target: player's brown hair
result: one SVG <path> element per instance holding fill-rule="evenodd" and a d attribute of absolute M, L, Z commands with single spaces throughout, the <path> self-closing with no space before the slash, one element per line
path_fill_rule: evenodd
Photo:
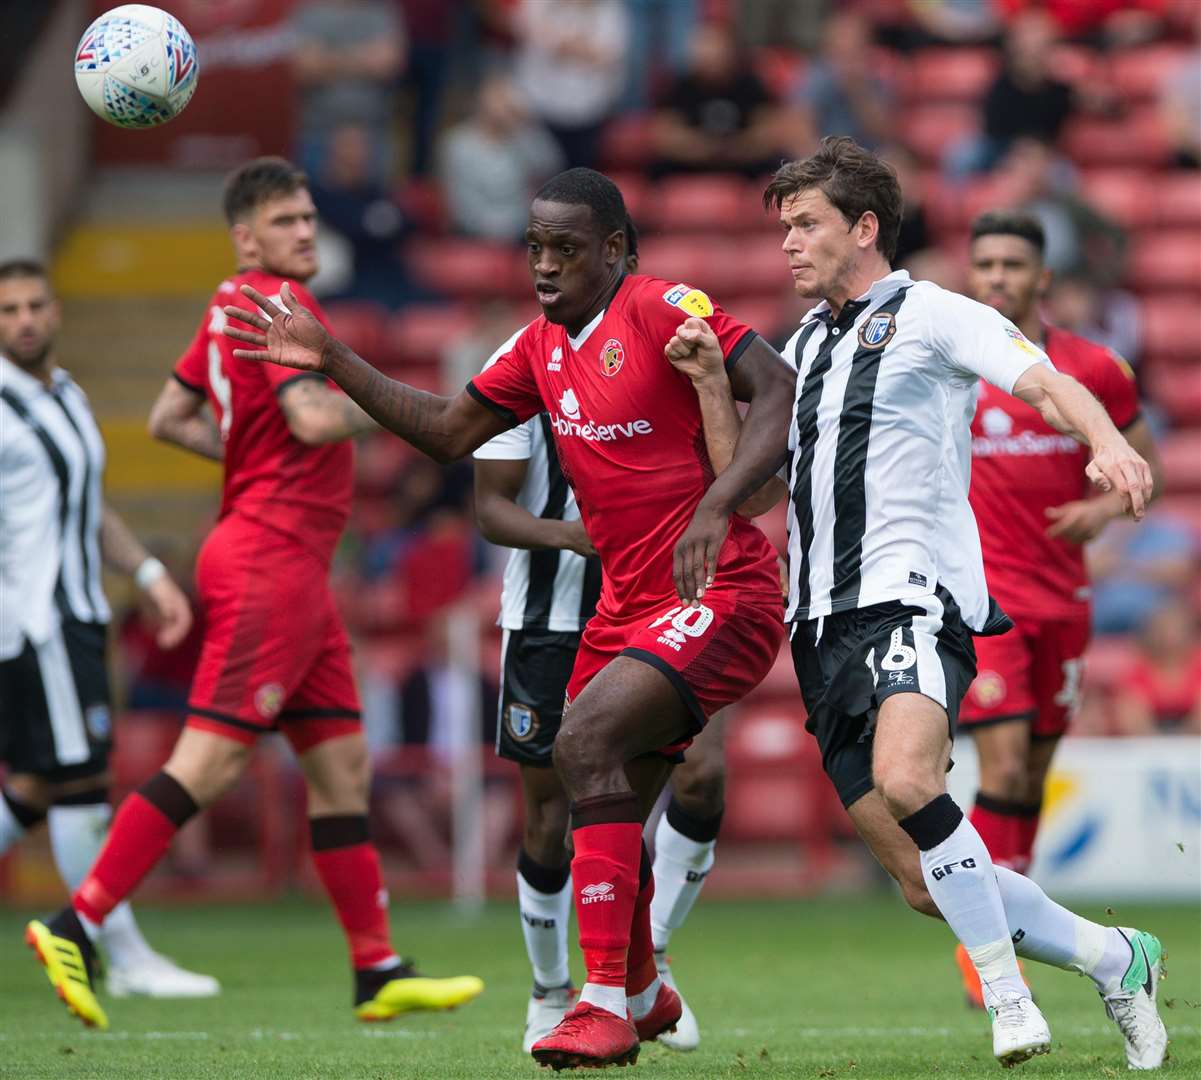
<path fill-rule="evenodd" d="M 1044 227 L 1036 216 L 1025 211 L 1003 209 L 985 211 L 975 218 L 971 226 L 971 241 L 987 235 L 1012 235 L 1025 240 L 1033 246 L 1041 259 L 1045 252 L 1046 240 Z"/>
<path fill-rule="evenodd" d="M 15 258 L 0 263 L 0 281 L 18 278 L 37 278 L 49 282 L 49 276 L 45 266 L 38 261 L 30 258 Z"/>
<path fill-rule="evenodd" d="M 896 172 L 889 163 L 846 136 L 827 136 L 821 140 L 818 151 L 808 158 L 786 163 L 775 173 L 764 192 L 763 202 L 766 209 L 778 211 L 787 200 L 808 189 L 819 188 L 833 206 L 839 210 L 849 225 L 854 225 L 866 211 L 874 212 L 879 225 L 876 247 L 890 264 L 895 256 L 903 211 L 903 198 Z"/>
<path fill-rule="evenodd" d="M 274 156 L 265 156 L 250 161 L 241 166 L 227 177 L 224 188 L 223 207 L 226 219 L 231 226 L 271 198 L 288 195 L 309 187 L 308 175 L 285 158 Z"/>

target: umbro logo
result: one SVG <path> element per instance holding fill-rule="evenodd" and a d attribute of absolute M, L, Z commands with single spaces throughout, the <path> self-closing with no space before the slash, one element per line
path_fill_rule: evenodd
<path fill-rule="evenodd" d="M 610 882 L 602 882 L 588 885 L 581 888 L 581 904 L 587 904 L 601 902 L 609 902 L 617 900 L 614 894 L 615 888 Z"/>

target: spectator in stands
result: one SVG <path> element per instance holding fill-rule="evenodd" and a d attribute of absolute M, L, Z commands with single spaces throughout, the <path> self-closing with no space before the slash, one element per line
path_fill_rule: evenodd
<path fill-rule="evenodd" d="M 796 88 L 793 99 L 801 112 L 806 129 L 813 141 L 827 135 L 849 135 L 861 145 L 876 150 L 896 135 L 895 94 L 889 81 L 882 76 L 875 61 L 871 26 L 861 14 L 851 9 L 837 12 L 826 23 L 821 50 Z"/>
<path fill-rule="evenodd" d="M 350 123 L 368 129 L 371 149 L 370 174 L 377 183 L 386 183 L 394 171 L 395 145 L 393 126 L 395 84 L 405 64 L 405 35 L 397 8 L 388 0 L 314 0 L 299 9 L 291 22 L 296 39 L 292 65 L 300 91 L 298 163 L 312 176 L 320 175 L 333 131 Z"/>
<path fill-rule="evenodd" d="M 1055 75 L 1052 53 L 1058 41 L 1056 26 L 1049 16 L 1039 11 L 1032 11 L 1014 20 L 1006 36 L 1004 65 L 985 95 L 982 105 L 982 131 L 953 146 L 945 163 L 950 174 L 959 179 L 993 168 L 1019 140 L 1034 139 L 1052 146 L 1075 107 L 1072 87 Z"/>
<path fill-rule="evenodd" d="M 342 124 L 330 130 L 326 136 L 327 152 L 319 172 L 312 178 L 311 193 L 324 227 L 341 235 L 351 248 L 353 267 L 351 281 L 340 289 L 336 298 L 369 300 L 394 309 L 407 303 L 436 299 L 432 293 L 410 279 L 401 256 L 401 244 L 413 228 L 387 188 L 379 181 L 373 166 L 373 133 L 369 128 L 355 124 Z"/>
<path fill-rule="evenodd" d="M 1137 526 L 1128 521 L 1115 521 L 1088 550 L 1088 561 L 1093 587 L 1093 624 L 1096 634 L 1120 634 L 1133 632 L 1159 610 L 1195 589 L 1201 545 L 1195 522 L 1188 522 L 1157 509 Z"/>
<path fill-rule="evenodd" d="M 598 163 L 601 137 L 624 89 L 625 55 L 629 39 L 629 20 L 622 0 L 578 0 L 554 5 L 553 17 L 548 17 L 548 6 L 541 0 L 524 0 L 512 23 L 517 41 L 516 80 L 532 111 L 545 123 L 562 148 L 567 167 L 595 167 Z"/>
<path fill-rule="evenodd" d="M 398 0 L 404 12 L 404 22 L 408 39 L 407 62 L 402 80 L 412 94 L 410 173 L 417 178 L 427 175 L 431 171 L 436 136 L 444 91 L 452 65 L 452 51 L 460 13 L 458 5 L 441 0 Z"/>
<path fill-rule="evenodd" d="M 736 0 L 734 17 L 740 39 L 749 47 L 793 50 L 805 53 L 813 53 L 820 47 L 825 19 L 834 0 Z"/>
<path fill-rule="evenodd" d="M 698 26 L 691 40 L 688 69 L 664 89 L 656 109 L 653 128 L 654 174 L 721 172 L 738 172 L 751 177 L 767 173 L 779 165 L 782 154 L 784 111 L 753 70 L 748 56 L 728 26 L 714 20 Z"/>
<path fill-rule="evenodd" d="M 1201 169 L 1201 3 L 1196 9 L 1195 47 L 1186 60 L 1166 73 L 1160 94 L 1160 112 L 1162 124 L 1172 148 L 1174 163 L 1179 168 Z"/>
<path fill-rule="evenodd" d="M 1005 20 L 1019 19 L 1032 10 L 1044 13 L 1054 21 L 1057 31 L 1068 37 L 1098 46 L 1128 47 L 1152 40 L 1162 29 L 1167 0 L 993 0 Z"/>
<path fill-rule="evenodd" d="M 698 23 L 701 0 L 627 0 L 626 5 L 630 20 L 624 81 L 625 85 L 621 106 L 623 112 L 644 111 L 654 100 L 663 81 L 674 78 L 686 67 L 690 35 L 679 32 L 679 28 L 694 26 Z"/>
<path fill-rule="evenodd" d="M 1150 616 L 1138 633 L 1138 655 L 1117 683 L 1114 704 L 1115 727 L 1121 735 L 1180 734 L 1201 734 L 1201 645 L 1197 613 L 1185 603 L 1177 601 L 1165 606 Z"/>
<path fill-rule="evenodd" d="M 472 116 L 444 133 L 439 156 L 439 175 L 451 223 L 460 232 L 483 239 L 516 242 L 524 235 L 531 197 L 545 181 L 565 167 L 562 151 L 544 127 L 532 118 L 513 82 L 505 76 L 496 75 L 486 78 L 480 87 Z"/>

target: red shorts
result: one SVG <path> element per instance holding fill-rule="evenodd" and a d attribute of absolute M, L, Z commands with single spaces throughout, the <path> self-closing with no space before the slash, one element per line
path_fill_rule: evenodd
<path fill-rule="evenodd" d="M 1036 737 L 1057 737 L 1063 735 L 1078 704 L 1083 667 L 1082 658 L 1091 636 L 1089 617 L 1062 620 L 1038 620 L 1014 617 L 1015 628 L 1001 636 L 975 638 L 978 673 L 958 713 L 961 727 L 979 726 L 1015 719 L 1031 718 L 1031 734 Z"/>
<path fill-rule="evenodd" d="M 701 607 L 689 607 L 676 600 L 622 622 L 599 614 L 590 619 L 582 637 L 567 690 L 568 701 L 574 700 L 600 671 L 619 655 L 635 657 L 660 671 L 672 682 L 693 719 L 687 738 L 660 751 L 669 754 L 685 748 L 715 712 L 745 696 L 764 679 L 773 664 L 785 634 L 781 600 L 735 587 L 708 589 Z"/>
<path fill-rule="evenodd" d="M 197 586 L 205 620 L 205 637 L 189 699 L 187 725 L 250 744 L 267 731 L 282 730 L 299 755 L 326 740 L 361 730 L 359 703 L 352 672 L 349 641 L 328 584 L 328 568 L 320 559 L 281 534 L 233 515 L 222 520 L 204 543 L 197 562 Z"/>

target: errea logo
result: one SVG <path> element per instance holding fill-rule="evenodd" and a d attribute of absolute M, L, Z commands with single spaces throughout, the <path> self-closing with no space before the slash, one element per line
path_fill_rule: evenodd
<path fill-rule="evenodd" d="M 601 882 L 587 885 L 581 888 L 581 903 L 586 905 L 598 902 L 612 902 L 616 901 L 615 888 L 610 882 Z"/>
<path fill-rule="evenodd" d="M 550 359 L 547 364 L 547 371 L 560 371 L 562 366 L 562 359 L 563 351 L 561 346 L 556 346 L 552 351 Z"/>

